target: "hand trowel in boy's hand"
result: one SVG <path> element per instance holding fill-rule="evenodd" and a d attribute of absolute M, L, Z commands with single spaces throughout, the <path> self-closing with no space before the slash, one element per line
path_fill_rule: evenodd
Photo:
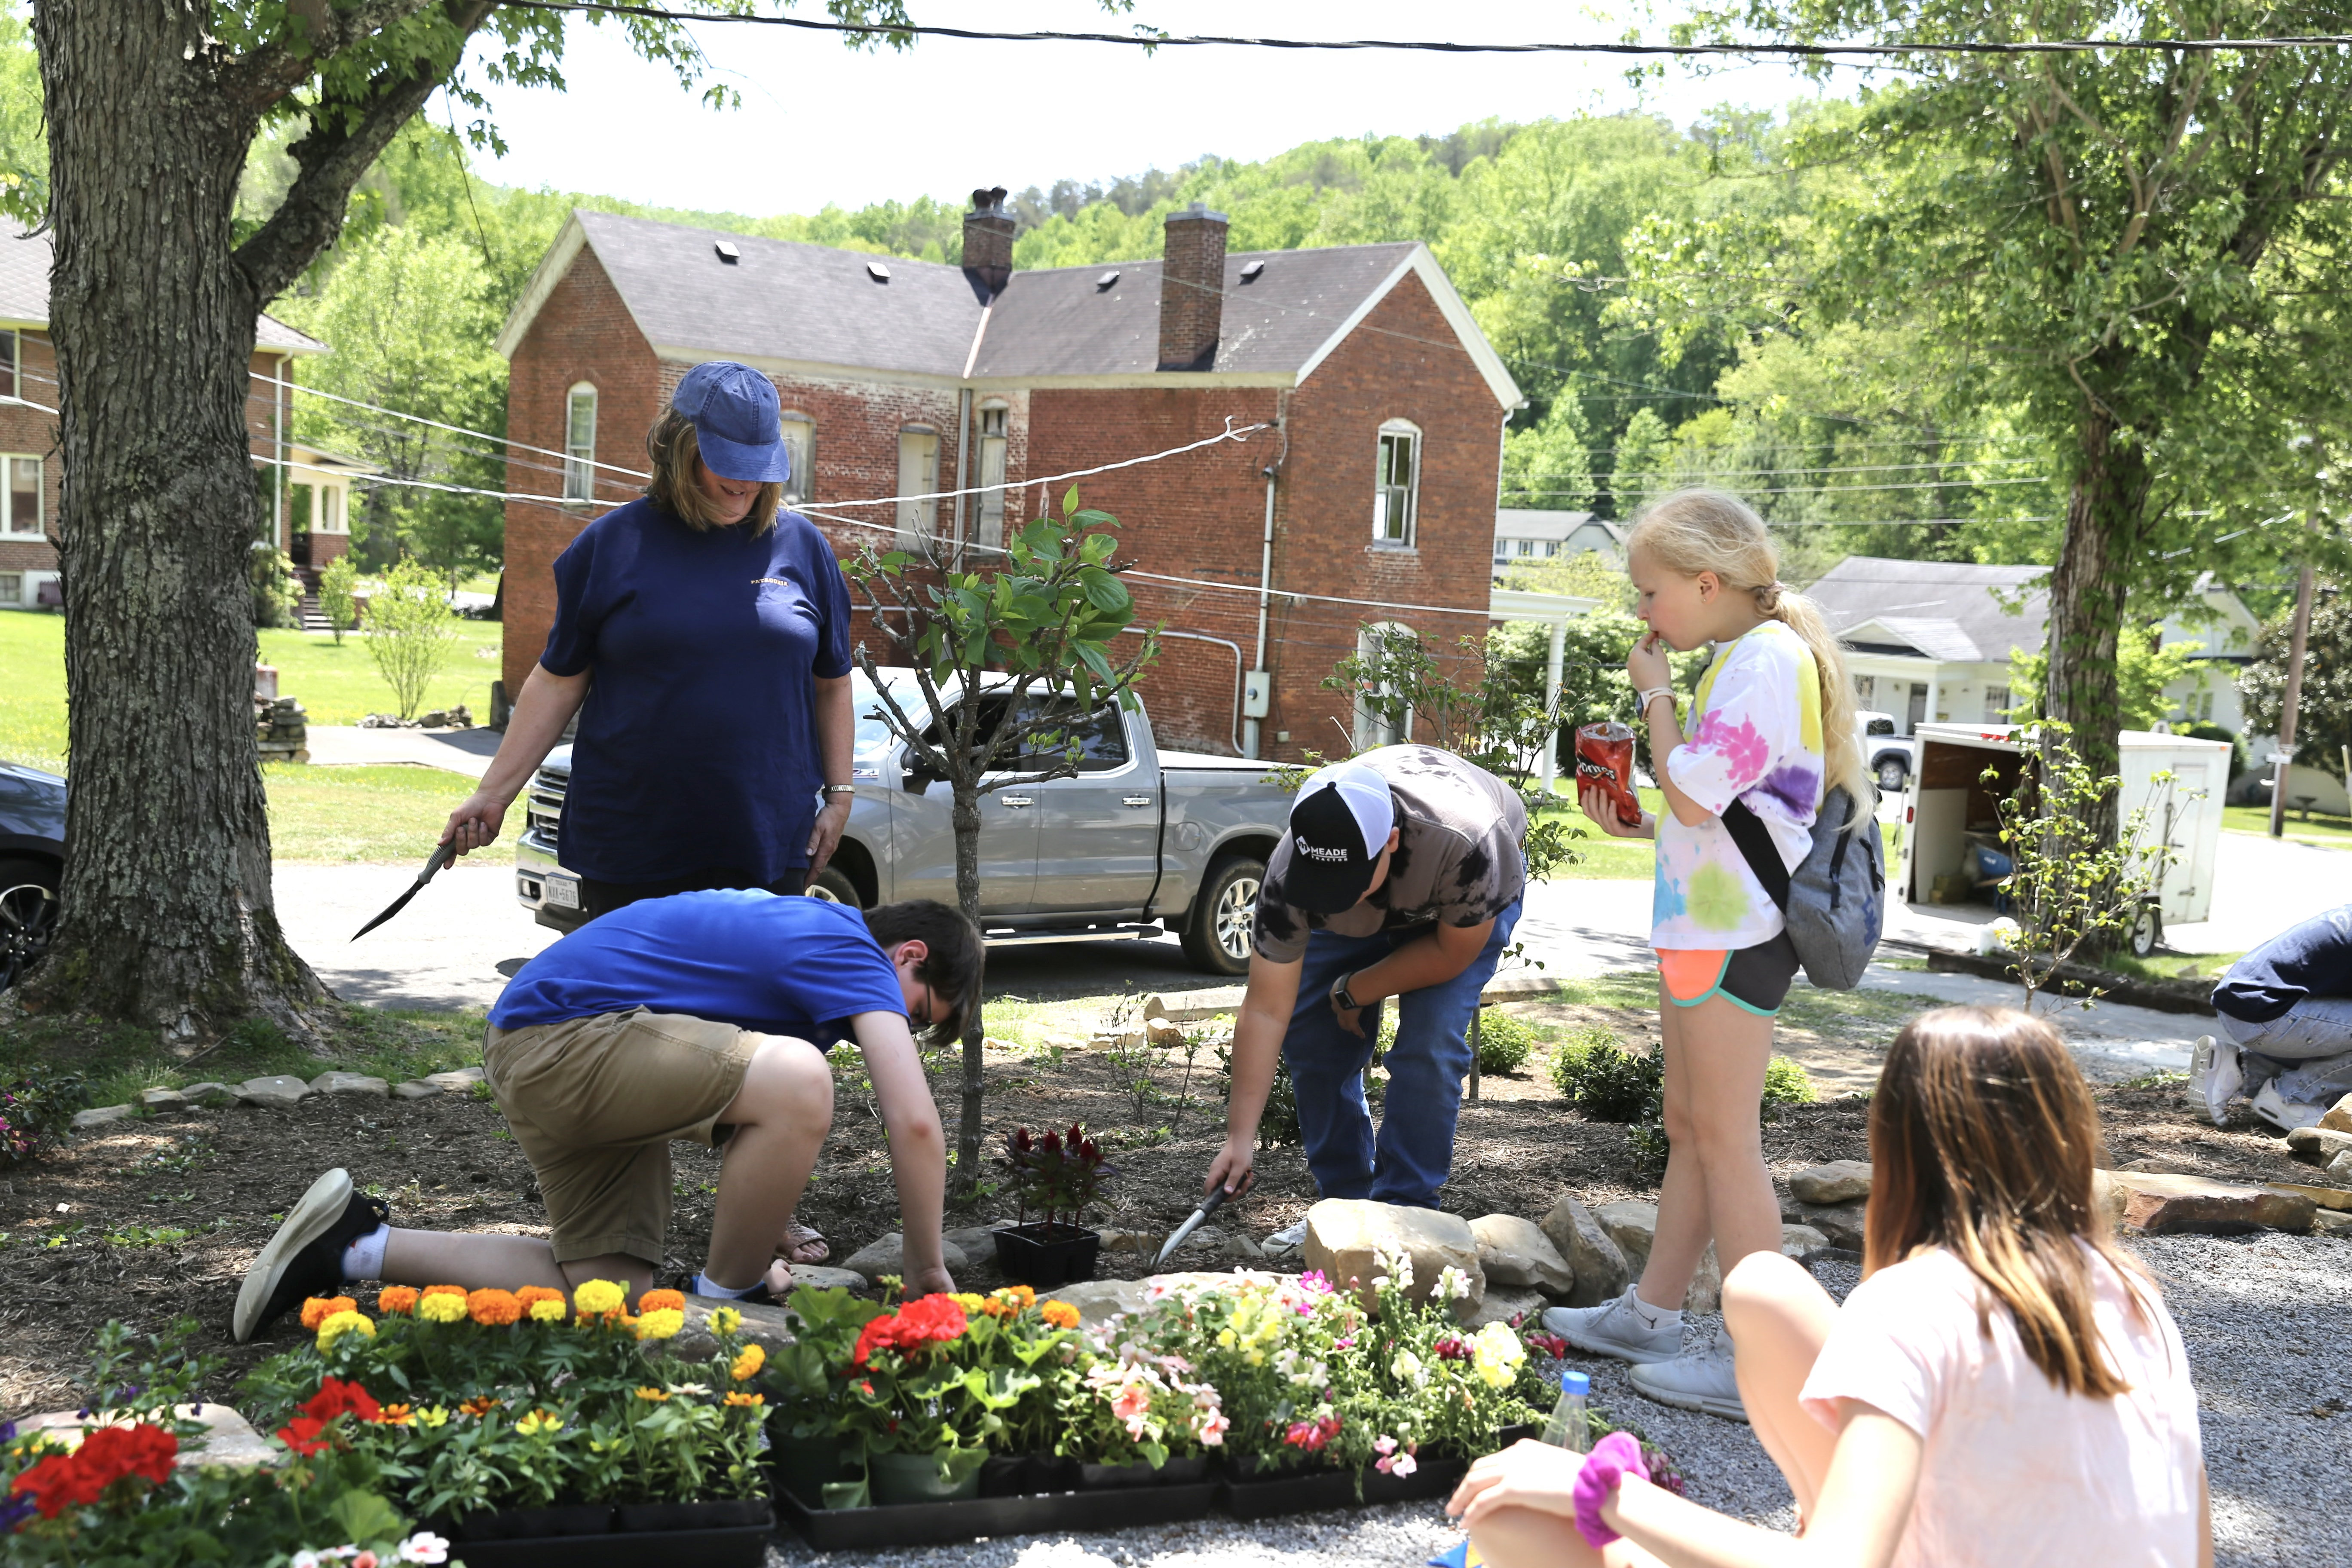
<path fill-rule="evenodd" d="M 1213 1213 L 1225 1201 L 1228 1194 L 1221 1183 L 1170 1237 L 1154 1264 L 1155 1270 L 1163 1266 L 1177 1248 Z"/>
<path fill-rule="evenodd" d="M 455 855 L 454 844 L 445 843 L 438 846 L 411 886 L 389 906 L 361 928 L 352 940 L 356 941 L 400 912 L 415 895 L 440 870 L 451 862 Z"/>

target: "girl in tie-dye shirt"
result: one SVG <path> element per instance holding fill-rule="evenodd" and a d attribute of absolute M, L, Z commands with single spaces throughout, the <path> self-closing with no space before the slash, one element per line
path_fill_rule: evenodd
<path fill-rule="evenodd" d="M 1751 1252 L 1779 1250 L 1780 1215 L 1760 1148 L 1759 1109 L 1777 1013 L 1799 967 L 1781 914 L 1722 820 L 1738 802 L 1760 820 L 1787 868 L 1801 863 L 1816 832 L 1844 829 L 1815 821 L 1828 784 L 1868 801 L 1848 681 L 1837 645 L 1817 608 L 1779 582 L 1777 552 L 1756 513 L 1729 495 L 1689 490 L 1660 500 L 1628 533 L 1628 567 L 1649 632 L 1628 656 L 1627 670 L 1650 731 L 1652 764 L 1668 809 L 1627 822 L 1596 789 L 1582 792 L 1583 809 L 1612 836 L 1657 839 L 1653 945 L 1659 962 L 1664 1121 L 1670 1144 L 1654 1246 L 1637 1286 L 1601 1307 L 1548 1310 L 1544 1324 L 1581 1350 L 1632 1361 L 1634 1388 L 1658 1402 L 1744 1419 L 1728 1350 L 1718 1339 L 1681 1354 L 1681 1306 L 1711 1240 L 1723 1272 Z M 1675 703 L 1667 653 L 1714 644 L 1717 653 L 1684 719 Z M 1875 830 L 1865 814 L 1855 829 Z"/>

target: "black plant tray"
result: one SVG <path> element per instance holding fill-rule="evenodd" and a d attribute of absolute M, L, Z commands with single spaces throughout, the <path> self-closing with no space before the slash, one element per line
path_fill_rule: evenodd
<path fill-rule="evenodd" d="M 898 1546 L 947 1544 L 977 1539 L 1066 1530 L 1107 1530 L 1188 1521 L 1207 1516 L 1220 1489 L 1214 1481 L 1191 1484 L 1134 1487 L 839 1510 L 812 1509 L 793 1492 L 780 1489 L 778 1499 L 782 1516 L 814 1549 L 825 1552 Z"/>
<path fill-rule="evenodd" d="M 532 1539 L 467 1541 L 452 1544 L 451 1554 L 470 1568 L 646 1568 L 648 1563 L 692 1563 L 697 1568 L 760 1568 L 774 1529 L 772 1523 L 722 1529 L 623 1532 Z"/>

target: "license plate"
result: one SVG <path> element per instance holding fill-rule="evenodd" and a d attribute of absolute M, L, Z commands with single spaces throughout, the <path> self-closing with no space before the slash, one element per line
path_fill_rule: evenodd
<path fill-rule="evenodd" d="M 551 875 L 544 879 L 542 884 L 542 902 L 555 907 L 576 910 L 581 907 L 579 886 L 576 879 L 569 876 Z"/>

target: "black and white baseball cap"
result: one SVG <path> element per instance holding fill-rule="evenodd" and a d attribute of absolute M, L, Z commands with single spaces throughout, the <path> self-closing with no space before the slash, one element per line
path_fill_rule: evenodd
<path fill-rule="evenodd" d="M 1297 909 L 1318 914 L 1335 913 L 1354 906 L 1364 895 L 1397 817 L 1388 782 L 1370 767 L 1352 762 L 1330 764 L 1311 774 L 1301 788 L 1289 816 L 1291 857 L 1282 889 L 1284 900 Z"/>

